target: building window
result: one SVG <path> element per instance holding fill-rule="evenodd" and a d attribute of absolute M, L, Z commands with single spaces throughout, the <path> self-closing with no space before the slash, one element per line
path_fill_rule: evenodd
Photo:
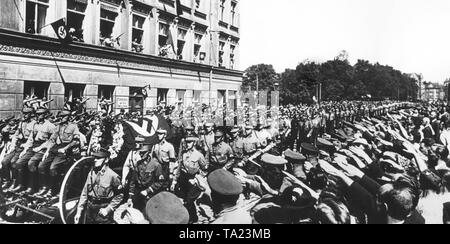
<path fill-rule="evenodd" d="M 65 87 L 65 98 L 70 101 L 74 100 L 72 99 L 83 98 L 86 85 L 82 84 L 66 84 Z"/>
<path fill-rule="evenodd" d="M 234 69 L 235 59 L 235 49 L 236 47 L 232 45 L 230 47 L 230 69 Z"/>
<path fill-rule="evenodd" d="M 109 47 L 115 47 L 116 45 L 120 45 L 120 39 L 116 37 L 117 38 L 113 38 L 113 32 L 115 25 L 116 18 L 118 17 L 118 13 L 105 9 L 101 9 L 100 16 L 100 39 L 101 45 Z"/>
<path fill-rule="evenodd" d="M 202 91 L 194 90 L 193 98 L 193 102 L 194 104 L 202 102 L 201 101 L 201 97 Z"/>
<path fill-rule="evenodd" d="M 84 93 L 86 85 L 82 84 L 66 84 L 65 87 L 65 92 L 64 99 L 65 107 L 69 109 L 73 109 L 77 106 L 74 105 L 79 103 L 83 101 Z M 70 107 L 66 107 L 67 104 Z"/>
<path fill-rule="evenodd" d="M 158 39 L 159 44 L 160 56 L 164 57 L 168 57 L 170 52 L 171 52 L 170 48 L 168 44 L 169 30 L 169 25 L 164 23 L 160 23 L 159 26 L 159 41 Z"/>
<path fill-rule="evenodd" d="M 201 34 L 195 33 L 194 48 L 194 62 L 196 62 L 203 61 L 200 56 L 201 46 L 202 48 L 201 42 L 202 44 L 203 35 Z"/>
<path fill-rule="evenodd" d="M 48 97 L 48 92 L 50 84 L 49 82 L 41 82 L 29 81 L 25 81 L 24 84 L 24 96 L 25 100 L 26 100 L 32 97 L 37 97 L 35 98 L 46 100 Z"/>
<path fill-rule="evenodd" d="M 226 106 L 226 90 L 218 90 L 217 97 L 218 98 L 217 101 L 217 107 L 222 107 L 222 108 Z"/>
<path fill-rule="evenodd" d="M 179 28 L 178 31 L 177 49 L 177 57 L 179 60 L 183 60 L 183 52 L 186 41 L 187 30 L 186 30 Z"/>
<path fill-rule="evenodd" d="M 114 95 L 115 87 L 116 86 L 112 86 L 100 85 L 98 87 L 98 99 L 103 100 L 107 100 L 112 101 Z"/>
<path fill-rule="evenodd" d="M 133 14 L 132 33 L 132 50 L 133 52 L 142 53 L 144 49 L 142 42 L 143 41 L 144 29 L 145 18 L 139 15 L 135 14 Z"/>
<path fill-rule="evenodd" d="M 224 54 L 225 42 L 219 42 L 219 61 L 218 63 L 219 67 L 223 67 L 223 60 L 224 62 L 223 58 Z"/>
<path fill-rule="evenodd" d="M 186 90 L 176 90 L 176 100 L 177 104 L 179 102 L 184 103 L 185 98 Z"/>
<path fill-rule="evenodd" d="M 236 2 L 232 2 L 231 5 L 231 25 L 235 26 L 236 22 L 235 24 L 236 18 L 236 8 L 237 4 Z"/>
<path fill-rule="evenodd" d="M 168 89 L 166 89 L 158 88 L 157 91 L 157 104 L 160 104 L 164 102 L 165 103 L 167 103 L 167 99 Z"/>
<path fill-rule="evenodd" d="M 67 0 L 67 25 L 69 29 L 69 32 L 71 36 L 74 41 L 84 42 L 83 27 L 87 5 L 87 0 Z"/>
<path fill-rule="evenodd" d="M 42 28 L 47 24 L 46 22 L 47 16 L 47 12 L 49 5 L 49 0 L 27 0 L 26 3 L 26 32 L 32 34 L 41 34 L 42 32 Z"/>
<path fill-rule="evenodd" d="M 219 12 L 220 16 L 220 20 L 223 21 L 224 21 L 225 8 L 225 4 L 226 0 L 220 0 L 220 14 Z"/>

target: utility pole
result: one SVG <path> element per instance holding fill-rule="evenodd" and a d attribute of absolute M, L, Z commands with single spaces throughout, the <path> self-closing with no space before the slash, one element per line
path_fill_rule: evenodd
<path fill-rule="evenodd" d="M 257 102 L 258 107 L 259 105 L 259 76 L 257 72 L 256 75 L 256 86 L 257 98 L 256 96 Z"/>
<path fill-rule="evenodd" d="M 319 106 L 321 104 L 322 100 L 322 84 L 320 81 L 319 86 L 319 97 L 318 95 L 319 102 Z"/>

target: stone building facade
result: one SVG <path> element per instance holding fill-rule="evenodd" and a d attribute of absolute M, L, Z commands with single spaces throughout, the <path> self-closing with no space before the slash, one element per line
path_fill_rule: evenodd
<path fill-rule="evenodd" d="M 51 110 L 61 109 L 65 98 L 88 97 L 87 109 L 96 109 L 98 100 L 103 97 L 114 102 L 115 111 L 122 109 L 134 111 L 144 111 L 164 101 L 168 104 L 174 104 L 179 101 L 185 104 L 208 104 L 214 107 L 226 106 L 237 108 L 241 102 L 239 96 L 243 73 L 239 69 L 239 41 L 240 37 L 239 10 L 239 1 L 235 0 L 0 0 L 0 118 L 20 113 L 25 95 L 34 95 L 40 98 L 55 99 L 50 105 Z M 50 24 L 64 18 L 73 41 L 69 43 L 61 42 Z M 142 88 L 150 85 L 148 98 L 144 99 Z"/>

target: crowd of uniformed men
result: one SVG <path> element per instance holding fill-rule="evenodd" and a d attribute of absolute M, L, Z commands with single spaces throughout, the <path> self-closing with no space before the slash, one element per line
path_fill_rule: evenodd
<path fill-rule="evenodd" d="M 416 210 L 417 202 L 413 199 L 414 179 L 420 180 L 436 171 L 425 171 L 430 166 L 419 164 L 432 157 L 427 153 L 420 154 L 430 136 L 427 131 L 430 126 L 410 122 L 418 116 L 417 104 L 396 102 L 356 102 L 324 103 L 320 105 L 288 106 L 279 108 L 279 117 L 252 124 L 249 119 L 242 125 L 231 127 L 219 127 L 210 122 L 198 123 L 192 120 L 178 122 L 173 108 L 164 107 L 147 112 L 147 117 L 162 113 L 173 126 L 170 131 L 163 129 L 156 130 L 158 139 L 156 144 L 140 137 L 134 138 L 134 145 L 114 155 L 112 148 L 124 137 L 122 122 L 135 120 L 143 116 L 139 113 L 122 113 L 115 115 L 108 112 L 107 104 L 102 104 L 100 112 L 86 112 L 83 106 L 84 100 L 78 99 L 73 106 L 78 109 L 60 111 L 57 115 L 52 115 L 46 106 L 24 106 L 22 119 L 6 119 L 2 126 L 1 178 L 3 191 L 45 198 L 55 197 L 59 191 L 62 178 L 71 164 L 86 154 L 94 158 L 94 166 L 85 183 L 74 219 L 76 223 L 111 223 L 115 222 L 136 223 L 208 223 L 239 224 L 262 223 L 357 223 L 420 222 L 420 214 Z M 424 112 L 438 111 L 442 118 L 445 114 L 438 106 L 428 106 Z M 386 208 L 381 209 L 377 204 L 379 192 L 383 193 Z M 449 174 L 440 174 L 441 186 Z"/>

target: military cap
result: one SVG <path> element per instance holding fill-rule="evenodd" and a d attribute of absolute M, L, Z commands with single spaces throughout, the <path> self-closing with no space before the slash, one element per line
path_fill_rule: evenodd
<path fill-rule="evenodd" d="M 237 133 L 240 131 L 239 127 L 235 126 L 231 129 L 230 133 L 234 133 L 232 134 Z"/>
<path fill-rule="evenodd" d="M 324 157 L 330 157 L 330 154 L 327 152 L 323 150 L 319 150 L 319 154 Z"/>
<path fill-rule="evenodd" d="M 37 110 L 36 113 L 37 114 L 44 114 L 48 112 L 48 110 L 44 108 L 41 108 Z"/>
<path fill-rule="evenodd" d="M 367 140 L 362 138 L 359 138 L 352 142 L 354 144 L 358 144 L 366 146 L 370 145 L 369 144 Z"/>
<path fill-rule="evenodd" d="M 106 158 L 110 157 L 111 154 L 110 153 L 107 149 L 101 148 L 100 150 L 91 154 L 92 157 L 97 158 Z"/>
<path fill-rule="evenodd" d="M 148 144 L 144 144 L 138 148 L 137 149 L 136 151 L 139 152 L 148 152 L 152 150 L 153 146 L 154 145 Z"/>
<path fill-rule="evenodd" d="M 294 161 L 305 161 L 306 159 L 306 157 L 302 154 L 298 152 L 293 151 L 290 149 L 288 149 L 283 153 L 286 159 Z"/>
<path fill-rule="evenodd" d="M 261 157 L 261 161 L 266 164 L 275 165 L 284 165 L 288 163 L 289 162 L 285 159 L 279 156 L 275 156 L 270 154 L 265 154 Z"/>
<path fill-rule="evenodd" d="M 314 145 L 307 143 L 303 143 L 301 144 L 302 152 L 305 155 L 309 155 L 313 156 L 318 155 L 319 151 Z"/>
<path fill-rule="evenodd" d="M 147 217 L 151 224 L 188 224 L 189 220 L 189 214 L 187 210 L 184 206 L 181 200 L 175 195 L 171 193 L 167 192 L 162 192 L 152 197 L 147 203 L 146 206 L 146 213 Z"/>
<path fill-rule="evenodd" d="M 138 144 L 143 144 L 145 142 L 145 138 L 141 137 L 136 137 L 135 139 L 135 143 Z"/>
<path fill-rule="evenodd" d="M 184 129 L 187 131 L 192 131 L 196 129 L 191 125 L 187 125 Z"/>
<path fill-rule="evenodd" d="M 321 138 L 317 138 L 317 144 L 316 144 L 318 148 L 324 151 L 330 152 L 334 151 L 334 144 L 329 141 L 325 139 Z"/>
<path fill-rule="evenodd" d="M 235 196 L 240 194 L 243 192 L 243 188 L 240 181 L 233 174 L 228 171 L 224 169 L 219 169 L 214 171 L 209 175 L 207 180 L 211 190 L 221 195 L 228 196 Z"/>
<path fill-rule="evenodd" d="M 275 205 L 272 206 L 263 208 L 257 210 L 254 214 L 254 218 L 257 224 L 289 224 L 293 223 L 290 220 L 291 218 L 288 211 L 285 209 Z"/>
<path fill-rule="evenodd" d="M 168 132 L 168 131 L 163 129 L 159 129 L 155 132 L 158 134 L 167 134 Z"/>
<path fill-rule="evenodd" d="M 331 136 L 334 138 L 338 139 L 339 141 L 344 143 L 347 142 L 348 139 L 347 136 L 343 136 L 342 134 L 338 133 L 331 133 Z"/>
<path fill-rule="evenodd" d="M 32 108 L 23 108 L 22 113 L 27 114 L 27 113 L 31 113 L 35 110 Z"/>
<path fill-rule="evenodd" d="M 222 131 L 218 130 L 215 132 L 215 137 L 223 137 L 224 135 L 224 133 Z"/>
<path fill-rule="evenodd" d="M 185 141 L 188 142 L 195 142 L 199 140 L 199 138 L 192 136 L 190 136 L 186 138 Z"/>
<path fill-rule="evenodd" d="M 312 207 L 313 209 L 316 202 L 316 201 L 307 190 L 303 190 L 303 189 L 295 186 L 291 186 L 291 187 L 286 188 L 283 192 L 281 196 L 281 204 L 284 208 L 300 210 L 303 209 L 307 209 L 311 210 Z"/>
<path fill-rule="evenodd" d="M 64 110 L 59 113 L 59 117 L 62 117 L 69 116 L 73 113 L 70 112 L 72 111 Z"/>

